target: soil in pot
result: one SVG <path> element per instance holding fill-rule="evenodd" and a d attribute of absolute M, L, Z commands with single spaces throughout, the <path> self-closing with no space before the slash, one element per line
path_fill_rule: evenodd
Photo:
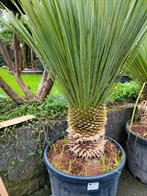
<path fill-rule="evenodd" d="M 78 157 L 69 150 L 68 141 L 67 137 L 66 139 L 59 140 L 54 143 L 51 148 L 48 154 L 48 158 L 50 163 L 56 168 L 64 173 L 73 174 L 71 175 L 89 176 L 93 176 L 110 171 L 118 167 L 122 160 L 122 154 L 118 149 L 116 145 L 110 141 L 106 141 L 105 148 L 104 152 L 103 152 L 99 158 L 91 159 L 83 159 Z"/>
<path fill-rule="evenodd" d="M 145 124 L 137 123 L 133 123 L 131 127 L 130 128 L 135 134 L 144 138 L 147 139 L 147 126 Z"/>

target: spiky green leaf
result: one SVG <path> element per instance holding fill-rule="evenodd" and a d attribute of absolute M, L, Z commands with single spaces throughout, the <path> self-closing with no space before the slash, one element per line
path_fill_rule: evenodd
<path fill-rule="evenodd" d="M 26 15 L 25 17 L 22 13 L 23 22 L 11 14 L 11 20 L 7 24 L 16 30 L 17 33 L 31 46 L 47 68 L 52 72 L 53 76 L 57 79 L 70 106 L 77 107 L 83 109 L 93 106 L 94 107 L 105 102 L 106 99 L 110 94 L 114 84 L 114 81 L 122 66 L 129 52 L 147 19 L 147 4 L 146 0 L 74 0 L 32 0 L 28 1 L 24 0 L 19 0 Z M 24 25 L 24 21 L 28 27 L 28 28 Z"/>
<path fill-rule="evenodd" d="M 142 87 L 143 83 L 147 83 L 147 34 L 146 32 L 143 36 L 143 37 L 139 42 L 132 50 L 125 63 L 124 70 L 125 73 L 129 75 L 132 79 L 137 81 Z"/>

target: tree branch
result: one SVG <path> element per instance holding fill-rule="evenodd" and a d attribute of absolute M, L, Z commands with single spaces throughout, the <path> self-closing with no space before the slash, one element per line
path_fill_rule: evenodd
<path fill-rule="evenodd" d="M 45 70 L 44 69 L 42 76 L 39 86 L 38 85 L 37 97 L 39 97 L 41 93 L 42 89 L 43 86 L 45 81 L 46 81 L 48 76 L 48 72 Z"/>
<path fill-rule="evenodd" d="M 10 98 L 11 96 L 11 99 L 17 103 L 20 103 L 18 104 L 23 103 L 26 101 L 21 97 L 14 91 L 12 89 L 2 78 L 1 76 L 0 78 L 0 86 L 5 92 Z"/>
<path fill-rule="evenodd" d="M 41 102 L 45 101 L 44 100 L 50 92 L 54 83 L 51 78 L 48 78 L 45 82 L 43 86 L 39 97 L 39 101 Z"/>
<path fill-rule="evenodd" d="M 51 90 L 54 83 L 49 74 L 46 70 L 44 70 L 40 84 L 38 90 L 37 96 L 41 103 L 42 102 L 44 101 L 44 100 L 47 96 Z"/>
<path fill-rule="evenodd" d="M 7 49 L 3 42 L 1 38 L 0 39 L 0 50 L 4 59 L 5 63 L 7 64 L 11 71 L 13 71 L 15 67 L 14 68 L 14 63 L 12 61 Z"/>
<path fill-rule="evenodd" d="M 26 97 L 29 101 L 33 101 L 37 99 L 35 97 L 29 89 L 25 84 L 21 76 L 21 67 L 23 63 L 22 54 L 19 40 L 18 40 L 16 35 L 14 33 L 13 40 L 14 49 L 15 63 L 15 69 L 14 74 L 17 82 L 23 91 Z"/>

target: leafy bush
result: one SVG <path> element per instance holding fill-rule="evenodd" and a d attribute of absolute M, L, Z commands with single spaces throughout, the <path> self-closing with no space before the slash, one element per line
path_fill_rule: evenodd
<path fill-rule="evenodd" d="M 116 85 L 108 100 L 108 101 L 113 102 L 122 102 L 127 101 L 132 102 L 130 101 L 135 101 L 139 93 L 139 86 L 136 82 L 132 81 L 130 82 L 120 83 L 120 82 Z"/>
<path fill-rule="evenodd" d="M 57 118 L 62 119 L 65 117 L 67 109 L 67 104 L 64 99 L 63 97 L 55 96 L 48 96 L 44 103 L 42 104 L 38 102 L 29 103 L 29 104 L 18 105 L 11 100 L 7 98 L 8 99 L 0 99 L 0 121 L 2 121 L 10 119 L 24 115 L 31 114 L 35 115 L 37 118 L 43 120 L 45 124 L 46 123 L 50 120 Z"/>

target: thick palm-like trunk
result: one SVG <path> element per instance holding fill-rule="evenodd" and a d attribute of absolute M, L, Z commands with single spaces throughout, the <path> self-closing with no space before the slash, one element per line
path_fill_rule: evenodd
<path fill-rule="evenodd" d="M 146 84 L 143 91 L 141 98 L 141 101 L 138 108 L 139 113 L 140 117 L 140 119 L 139 123 L 143 124 L 147 126 L 147 84 Z"/>
<path fill-rule="evenodd" d="M 87 110 L 83 110 L 76 108 L 69 108 L 68 115 L 68 124 L 69 128 L 67 130 L 69 137 L 69 142 L 70 150 L 76 154 L 80 157 L 87 158 L 91 158 L 98 157 L 104 150 L 105 140 L 104 135 L 105 137 L 105 127 L 107 119 L 106 116 L 106 107 L 104 106 L 100 106 L 95 108 L 91 107 L 91 108 Z"/>

